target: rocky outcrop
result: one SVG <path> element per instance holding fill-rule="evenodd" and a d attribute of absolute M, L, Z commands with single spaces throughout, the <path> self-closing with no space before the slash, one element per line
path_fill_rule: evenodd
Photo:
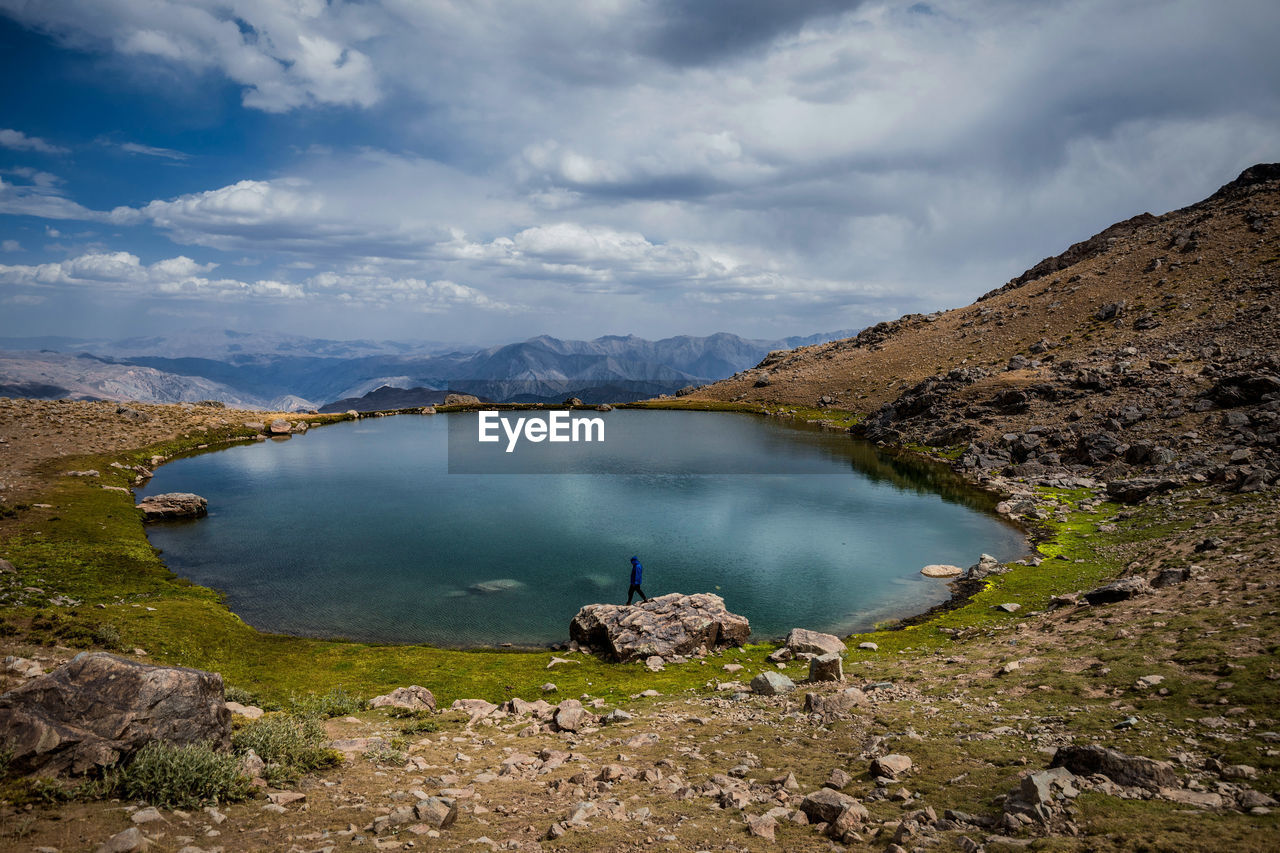
<path fill-rule="evenodd" d="M 436 711 L 436 699 L 429 689 L 416 685 L 406 687 L 395 688 L 391 693 L 374 697 L 369 702 L 369 708 L 375 708 L 390 707 L 413 711 Z"/>
<path fill-rule="evenodd" d="M 192 493 L 167 493 L 146 497 L 135 507 L 143 512 L 145 522 L 171 519 L 203 517 L 207 515 L 207 499 Z"/>
<path fill-rule="evenodd" d="M 230 748 L 231 716 L 224 703 L 222 678 L 217 674 L 186 668 L 147 665 L 103 653 L 82 653 L 48 675 L 35 678 L 0 696 L 0 740 L 12 755 L 10 767 L 21 773 L 47 775 L 62 773 L 78 774 L 116 764 L 152 740 L 182 745 L 207 741 L 222 749 Z"/>
<path fill-rule="evenodd" d="M 1059 747 L 1050 764 L 1051 768 L 1062 767 L 1081 777 L 1100 773 L 1120 785 L 1153 789 L 1181 787 L 1172 764 L 1143 757 L 1130 756 L 1114 750 L 1095 745 Z"/>
<path fill-rule="evenodd" d="M 1127 600 L 1136 596 L 1149 594 L 1153 591 L 1146 578 L 1134 576 L 1118 580 L 1106 585 L 1085 593 L 1086 600 L 1092 605 L 1108 604 Z"/>
<path fill-rule="evenodd" d="M 700 656 L 719 646 L 741 645 L 751 633 L 747 618 L 728 612 L 720 596 L 708 593 L 688 595 L 674 593 L 655 598 L 636 606 L 594 604 L 583 607 L 570 623 L 570 635 L 574 641 L 610 658 L 627 661 L 654 656 L 693 655 Z"/>
<path fill-rule="evenodd" d="M 1120 502 L 1132 504 L 1141 502 L 1151 495 L 1171 491 L 1182 485 L 1180 480 L 1172 478 L 1148 477 L 1114 481 L 1107 484 L 1106 490 L 1109 497 Z"/>

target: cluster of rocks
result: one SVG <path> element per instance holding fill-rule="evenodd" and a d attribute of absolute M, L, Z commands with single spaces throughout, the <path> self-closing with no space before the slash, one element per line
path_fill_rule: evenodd
<path fill-rule="evenodd" d="M 1214 791 L 1206 790 L 1203 785 L 1184 786 L 1172 764 L 1091 744 L 1065 746 L 1057 749 L 1047 769 L 1026 774 L 1009 794 L 998 800 L 1004 812 L 995 826 L 1002 831 L 1015 833 L 1035 824 L 1052 831 L 1075 835 L 1080 831 L 1073 821 L 1079 812 L 1071 804 L 1081 791 L 1087 790 L 1127 799 L 1159 799 L 1204 809 L 1232 809 L 1265 815 L 1277 804 L 1274 799 L 1243 784 L 1241 780 L 1257 776 L 1254 768 L 1242 765 L 1225 767 L 1211 759 L 1209 765 L 1220 772 L 1224 779 L 1236 780 L 1219 783 Z"/>
<path fill-rule="evenodd" d="M 270 422 L 254 421 L 244 422 L 243 426 L 256 432 L 259 439 L 264 439 L 268 437 L 279 437 L 305 433 L 310 428 L 307 420 L 290 421 L 283 418 L 274 418 Z"/>
<path fill-rule="evenodd" d="M 965 366 L 926 379 L 906 390 L 853 429 L 870 440 L 895 445 L 918 443 L 934 447 L 963 446 L 957 465 L 964 472 L 1018 478 L 1032 484 L 1073 487 L 1093 478 L 1106 482 L 1110 498 L 1133 503 L 1189 483 L 1210 483 L 1231 491 L 1248 492 L 1266 488 L 1280 477 L 1280 360 L 1244 352 L 1229 354 L 1210 347 L 1201 356 L 1207 362 L 1195 376 L 1184 373 L 1164 353 L 1142 356 L 1136 347 L 1124 347 L 1110 358 L 1099 349 L 1091 361 L 1065 359 L 1040 362 L 1016 356 L 1009 368 L 1035 370 L 1040 376 L 1011 386 L 998 384 L 984 396 L 974 386 L 990 387 L 988 370 Z M 1040 414 L 1042 423 L 991 436 L 994 425 L 1033 418 Z M 1199 429 L 1177 429 L 1178 419 L 1198 414 Z M 1113 314 L 1122 310 L 1118 303 L 1101 308 Z"/>

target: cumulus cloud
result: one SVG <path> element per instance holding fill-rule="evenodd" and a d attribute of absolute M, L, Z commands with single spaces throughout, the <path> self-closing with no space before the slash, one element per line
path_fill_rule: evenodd
<path fill-rule="evenodd" d="M 22 247 L 18 240 L 6 239 L 0 242 L 0 251 L 7 252 L 17 252 L 22 251 Z"/>
<path fill-rule="evenodd" d="M 110 216 L 115 222 L 146 221 L 168 232 L 178 242 L 226 250 L 257 247 L 317 256 L 355 257 L 366 255 L 414 256 L 422 253 L 424 247 L 448 235 L 446 230 L 429 224 L 390 220 L 336 203 L 304 179 L 284 178 L 269 181 L 245 180 L 213 190 L 183 195 L 171 200 L 155 200 L 137 209 L 117 208 Z"/>
<path fill-rule="evenodd" d="M 492 297 L 473 287 L 446 279 L 428 280 L 416 277 L 392 274 L 379 264 L 371 263 L 338 272 L 322 272 L 295 282 L 269 278 L 248 281 L 209 275 L 219 264 L 198 262 L 183 255 L 144 264 L 138 256 L 124 251 L 102 251 L 83 254 L 60 261 L 29 265 L 0 265 L 0 283 L 24 289 L 30 298 L 24 304 L 37 304 L 44 299 L 43 293 L 56 289 L 83 288 L 132 296 L 212 300 L 307 301 L 441 314 L 460 309 L 495 312 L 515 311 L 518 307 Z"/>
<path fill-rule="evenodd" d="M 775 300 L 798 305 L 877 298 L 885 292 L 882 284 L 805 276 L 745 257 L 732 248 L 652 241 L 640 233 L 566 222 L 524 229 L 510 236 L 482 243 L 461 239 L 441 248 L 441 255 L 481 268 L 495 264 L 506 276 L 552 283 L 576 292 L 646 294 L 665 302 L 673 297 L 670 291 L 683 292 L 692 302 L 719 303 L 756 299 Z"/>
<path fill-rule="evenodd" d="M 23 132 L 11 129 L 0 129 L 0 147 L 21 151 L 34 151 L 49 154 L 59 154 L 68 153 L 68 149 L 53 145 L 40 138 L 28 136 Z"/>
<path fill-rule="evenodd" d="M 298 285 L 269 280 L 247 282 L 230 279 L 213 279 L 205 275 L 218 265 L 212 263 L 202 264 L 184 256 L 161 260 L 149 265 L 142 264 L 139 256 L 120 251 L 84 254 L 64 261 L 29 265 L 0 265 L 0 283 L 42 289 L 64 286 L 85 287 L 100 291 L 120 292 L 141 296 L 161 296 L 215 299 L 243 297 L 264 298 L 300 298 L 304 293 Z"/>
<path fill-rule="evenodd" d="M 472 287 L 447 280 L 427 281 L 421 278 L 398 277 L 372 272 L 325 272 L 307 279 L 308 287 L 315 292 L 324 292 L 345 303 L 355 303 L 385 307 L 399 307 L 426 313 L 444 313 L 456 308 L 467 308 L 505 312 L 515 310 L 514 306 L 491 298 Z"/>
<path fill-rule="evenodd" d="M 78 49 L 113 51 L 123 55 L 163 60 L 196 70 L 215 70 L 243 87 L 244 105 L 275 114 L 306 106 L 372 106 L 381 96 L 373 64 L 356 45 L 370 34 L 359 3 L 312 0 L 202 0 L 194 3 L 171 0 L 71 0 L 55 3 L 30 3 L 23 0 L 0 0 L 0 10 L 26 25 L 47 32 Z"/>

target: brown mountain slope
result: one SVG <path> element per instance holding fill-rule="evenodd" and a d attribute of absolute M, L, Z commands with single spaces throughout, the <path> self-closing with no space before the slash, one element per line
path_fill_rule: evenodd
<path fill-rule="evenodd" d="M 1107 479 L 1133 473 L 1131 466 L 1155 467 L 1154 473 L 1224 479 L 1238 486 L 1254 472 L 1225 469 L 1252 461 L 1274 480 L 1276 412 L 1269 396 L 1280 389 L 1280 334 L 1280 165 L 1257 165 L 1204 201 L 1159 217 L 1144 215 L 1122 222 L 1048 260 L 966 307 L 930 315 L 910 315 L 868 329 L 851 339 L 769 355 L 757 368 L 693 392 L 687 399 L 830 407 L 867 415 L 862 431 L 873 440 L 966 448 L 969 466 L 990 469 L 1030 461 L 1031 469 L 1004 472 L 1022 476 L 1098 473 L 1100 463 L 1114 462 Z M 1095 452 L 1089 439 L 1100 434 L 1120 452 Z M 1134 445 L 1161 450 L 1153 460 L 1129 449 Z M 1247 412 L 1224 417 L 1221 409 L 1263 404 Z M 1240 446 L 1252 447 L 1252 457 L 1231 458 Z M 1047 440 L 1040 439 L 1019 437 L 1027 429 Z"/>

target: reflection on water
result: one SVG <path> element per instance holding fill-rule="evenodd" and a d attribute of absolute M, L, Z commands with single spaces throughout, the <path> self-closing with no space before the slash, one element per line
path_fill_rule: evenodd
<path fill-rule="evenodd" d="M 327 426 L 287 442 L 239 447 L 180 460 L 161 468 L 142 494 L 190 490 L 209 498 L 210 516 L 194 524 L 152 525 L 148 533 L 174 572 L 224 591 L 233 610 L 258 628 L 289 633 L 462 646 L 506 642 L 534 644 L 566 640 L 568 622 L 581 605 L 601 601 L 625 602 L 630 556 L 637 553 L 646 566 L 643 588 L 650 597 L 669 592 L 718 592 L 729 608 L 750 618 L 756 636 L 779 636 L 796 626 L 847 633 L 882 619 L 918 612 L 947 598 L 946 584 L 917 574 L 926 563 L 972 564 L 982 551 L 1006 560 L 1025 553 L 1021 535 L 986 512 L 991 499 L 970 489 L 944 467 L 890 456 L 846 436 L 754 416 L 696 412 L 616 411 L 608 413 L 610 453 L 631 470 L 694 469 L 708 460 L 751 456 L 756 474 L 680 474 L 466 475 L 447 473 L 447 420 L 456 416 L 386 418 Z"/>

